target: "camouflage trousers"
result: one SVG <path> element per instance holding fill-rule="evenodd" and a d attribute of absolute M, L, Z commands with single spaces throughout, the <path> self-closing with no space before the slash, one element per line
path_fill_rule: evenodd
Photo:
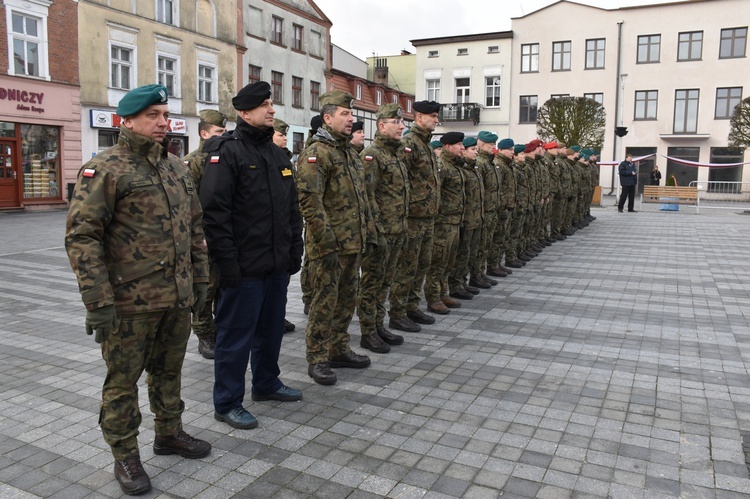
<path fill-rule="evenodd" d="M 564 227 L 564 216 L 566 211 L 567 199 L 560 194 L 556 194 L 552 206 L 551 226 L 553 235 L 559 235 Z"/>
<path fill-rule="evenodd" d="M 338 254 L 338 265 L 334 268 L 327 268 L 323 259 L 309 260 L 309 278 L 312 291 L 312 296 L 306 332 L 307 360 L 309 364 L 317 364 L 328 361 L 329 357 L 345 354 L 350 350 L 348 329 L 354 312 L 359 280 L 360 254 Z"/>
<path fill-rule="evenodd" d="M 467 283 L 467 276 L 476 260 L 477 253 L 481 239 L 481 227 L 469 229 L 463 227 L 460 232 L 459 241 L 455 263 L 449 277 L 449 288 L 451 292 L 460 291 Z"/>
<path fill-rule="evenodd" d="M 106 364 L 107 373 L 103 386 L 99 421 L 106 443 L 110 445 L 114 458 L 120 461 L 139 453 L 137 439 L 142 418 L 139 407 L 137 383 L 144 370 L 148 373 L 146 380 L 151 411 L 155 414 L 154 428 L 156 435 L 169 435 L 181 427 L 181 415 L 185 406 L 181 398 L 181 373 L 190 331 L 190 309 L 171 309 L 162 311 L 123 315 L 119 317 L 119 329 L 101 342 L 102 356 Z"/>
<path fill-rule="evenodd" d="M 214 322 L 215 307 L 218 299 L 217 292 L 217 279 L 216 272 L 212 265 L 209 269 L 208 294 L 203 308 L 200 314 L 192 314 L 192 330 L 199 339 L 215 338 L 216 334 L 216 330 Z"/>
<path fill-rule="evenodd" d="M 433 218 L 425 219 L 407 218 L 408 231 L 407 237 L 391 288 L 389 317 L 394 318 L 403 318 L 407 311 L 413 311 L 419 308 L 424 280 L 432 260 L 432 254 L 434 227 Z"/>
<path fill-rule="evenodd" d="M 497 223 L 493 236 L 487 258 L 487 268 L 498 268 L 502 263 L 502 259 L 505 252 L 506 241 L 508 237 L 509 225 L 512 218 L 511 211 L 504 209 L 499 209 Z"/>
<path fill-rule="evenodd" d="M 484 273 L 487 267 L 488 257 L 490 253 L 495 232 L 498 227 L 498 220 L 497 211 L 490 213 L 485 213 L 484 218 L 484 223 L 482 229 L 482 237 L 480 246 L 477 254 L 476 261 L 477 268 L 480 273 Z"/>
<path fill-rule="evenodd" d="M 552 207 L 551 196 L 545 203 L 543 211 L 542 222 L 542 231 L 541 238 L 549 237 L 550 233 Z"/>
<path fill-rule="evenodd" d="M 426 276 L 425 289 L 425 296 L 428 304 L 439 300 L 444 296 L 449 294 L 448 277 L 450 272 L 454 268 L 459 238 L 459 225 L 436 223 L 434 227 L 434 237 L 431 264 Z"/>
<path fill-rule="evenodd" d="M 385 305 L 397 267 L 406 238 L 406 234 L 385 234 L 386 246 L 382 247 L 378 246 L 372 253 L 362 258 L 359 292 L 357 299 L 357 313 L 360 323 L 360 327 L 362 334 L 376 333 L 377 329 L 384 327 Z"/>
<path fill-rule="evenodd" d="M 309 272 L 309 260 L 306 254 L 304 256 L 302 265 L 300 273 L 300 285 L 302 294 L 302 298 L 303 304 L 308 305 L 312 302 L 312 289 L 310 285 Z"/>
<path fill-rule="evenodd" d="M 519 243 L 522 233 L 525 215 L 524 211 L 519 209 L 515 211 L 509 225 L 508 235 L 505 246 L 505 256 L 506 262 L 516 260 L 518 259 L 518 251 Z"/>

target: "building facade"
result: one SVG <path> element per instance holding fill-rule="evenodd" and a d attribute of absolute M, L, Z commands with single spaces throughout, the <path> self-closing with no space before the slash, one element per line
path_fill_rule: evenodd
<path fill-rule="evenodd" d="M 0 209 L 22 209 L 45 208 L 65 205 L 65 184 L 75 178 L 81 163 L 80 137 L 81 135 L 77 39 L 69 34 L 76 33 L 78 24 L 77 3 L 73 0 L 5 0 L 0 7 L 0 57 L 4 62 L 0 67 Z"/>
<path fill-rule="evenodd" d="M 326 80 L 330 77 L 331 57 L 330 32 L 331 22 L 312 0 L 243 0 L 243 42 L 247 49 L 241 59 L 242 85 L 256 81 L 267 81 L 271 86 L 276 116 L 290 125 L 288 133 L 288 148 L 295 153 L 300 152 L 304 145 L 311 118 L 320 111 L 319 96 L 326 92 Z"/>
<path fill-rule="evenodd" d="M 385 56 L 375 56 L 367 58 L 368 71 L 367 76 L 368 80 L 383 84 L 408 94 L 416 95 L 416 83 L 415 79 L 416 71 L 416 55 L 402 49 L 401 55 Z"/>
<path fill-rule="evenodd" d="M 511 136 L 520 142 L 536 138 L 536 116 L 538 108 L 554 96 L 587 96 L 602 103 L 607 114 L 606 136 L 602 156 L 604 160 L 621 161 L 628 152 L 637 157 L 656 154 L 648 160 L 640 162 L 640 185 L 646 184 L 655 160 L 666 178 L 674 174 L 679 185 L 687 185 L 692 181 L 750 181 L 750 169 L 694 167 L 667 160 L 665 156 L 703 163 L 741 163 L 750 159 L 746 153 L 729 149 L 727 140 L 732 110 L 748 93 L 744 89 L 750 69 L 747 54 L 747 39 L 750 13 L 744 0 L 699 0 L 615 9 L 602 9 L 564 0 L 512 21 L 513 43 L 511 114 Z M 613 189 L 618 181 L 614 167 L 602 166 L 600 184 Z M 628 134 L 621 138 L 615 136 L 615 127 L 627 128 Z"/>
<path fill-rule="evenodd" d="M 238 25 L 236 1 L 225 0 L 80 0 L 79 19 L 82 28 L 78 33 L 81 91 L 80 121 L 82 129 L 81 146 L 84 160 L 88 160 L 99 152 L 116 143 L 120 121 L 115 112 L 118 102 L 129 91 L 144 84 L 161 83 L 168 89 L 170 118 L 168 135 L 171 141 L 170 152 L 182 157 L 199 145 L 198 114 L 202 109 L 217 109 L 234 117 L 231 99 L 237 90 L 238 54 L 243 48 L 237 44 Z"/>
<path fill-rule="evenodd" d="M 502 137 L 508 137 L 510 101 L 510 75 L 513 31 L 412 40 L 410 41 L 416 48 L 416 100 L 429 100 L 441 103 L 440 124 L 435 133 L 436 136 L 449 131 L 459 131 L 469 136 L 475 136 L 482 130 L 491 131 Z"/>

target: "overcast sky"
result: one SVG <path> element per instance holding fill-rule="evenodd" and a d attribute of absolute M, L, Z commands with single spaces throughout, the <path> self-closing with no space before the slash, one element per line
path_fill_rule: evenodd
<path fill-rule="evenodd" d="M 375 55 L 383 56 L 399 54 L 402 48 L 414 53 L 415 49 L 408 40 L 456 35 L 506 31 L 511 29 L 511 18 L 526 15 L 558 0 L 359 0 L 355 1 L 341 0 L 313 0 L 332 21 L 331 37 L 333 43 L 362 59 Z M 579 3 L 612 9 L 623 6 L 666 3 L 662 0 L 575 0 Z"/>

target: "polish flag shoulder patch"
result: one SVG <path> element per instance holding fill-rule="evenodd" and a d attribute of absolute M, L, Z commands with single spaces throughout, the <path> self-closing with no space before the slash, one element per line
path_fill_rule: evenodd
<path fill-rule="evenodd" d="M 189 161 L 185 160 L 187 161 L 183 161 L 185 166 L 188 166 L 189 165 Z"/>
<path fill-rule="evenodd" d="M 96 170 L 94 169 L 87 168 L 83 170 L 82 175 L 84 177 L 91 178 L 95 176 L 96 172 Z"/>
<path fill-rule="evenodd" d="M 317 157 L 312 156 L 307 158 L 307 163 L 317 163 Z"/>
<path fill-rule="evenodd" d="M 408 147 L 405 147 L 404 149 L 406 153 L 411 153 L 412 151 L 412 149 Z"/>
<path fill-rule="evenodd" d="M 210 157 L 210 163 L 219 163 L 220 157 L 219 155 L 214 155 Z"/>
<path fill-rule="evenodd" d="M 365 161 L 369 161 L 369 162 L 373 161 L 373 157 L 369 155 L 367 155 L 364 157 Z"/>

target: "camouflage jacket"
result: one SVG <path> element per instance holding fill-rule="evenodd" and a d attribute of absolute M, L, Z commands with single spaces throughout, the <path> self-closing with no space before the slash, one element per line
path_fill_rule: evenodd
<path fill-rule="evenodd" d="M 529 184 L 527 174 L 524 169 L 524 165 L 513 160 L 513 172 L 516 183 L 516 190 L 515 207 L 516 211 L 526 211 L 531 207 L 530 200 Z"/>
<path fill-rule="evenodd" d="M 381 133 L 377 132 L 373 143 L 363 151 L 360 155 L 366 173 L 368 197 L 373 218 L 379 231 L 386 234 L 402 234 L 406 232 L 406 218 L 408 214 L 409 200 L 409 190 L 408 175 L 405 164 L 402 158 L 403 150 L 401 141 L 392 139 Z"/>
<path fill-rule="evenodd" d="M 120 130 L 118 144 L 100 153 L 81 167 L 67 217 L 65 244 L 71 265 L 77 277 L 83 303 L 89 311 L 114 304 L 119 313 L 135 313 L 191 306 L 193 282 L 208 282 L 208 259 L 205 247 L 200 203 L 186 167 L 162 145 L 147 137 L 135 134 L 123 126 Z"/>
<path fill-rule="evenodd" d="M 409 179 L 410 192 L 409 217 L 421 219 L 435 217 L 438 211 L 440 188 L 438 184 L 438 168 L 436 164 L 436 158 L 429 146 L 431 134 L 416 124 L 402 140 L 404 144 L 404 152 Z"/>
<path fill-rule="evenodd" d="M 484 190 L 484 214 L 496 213 L 500 205 L 501 187 L 501 176 L 500 167 L 493 163 L 494 157 L 493 155 L 480 149 L 476 162 L 482 175 Z"/>
<path fill-rule="evenodd" d="M 539 205 L 539 201 L 541 198 L 541 191 L 539 183 L 539 174 L 537 166 L 534 159 L 527 155 L 524 162 L 523 169 L 524 173 L 526 174 L 529 199 L 529 204 L 531 208 L 537 208 Z"/>
<path fill-rule="evenodd" d="M 198 148 L 182 158 L 183 162 L 188 169 L 191 178 L 194 186 L 199 190 L 201 181 L 204 173 L 204 164 L 207 153 L 203 152 L 203 147 L 205 142 L 202 138 L 199 142 Z"/>
<path fill-rule="evenodd" d="M 501 195 L 499 207 L 498 206 L 499 211 L 514 210 L 516 209 L 516 181 L 512 165 L 512 160 L 500 154 L 497 154 L 495 159 L 495 163 L 501 173 Z"/>
<path fill-rule="evenodd" d="M 460 225 L 462 221 L 464 211 L 465 193 L 464 179 L 459 169 L 463 163 L 463 158 L 452 154 L 444 150 L 440 158 L 438 171 L 439 177 L 439 186 L 441 190 L 439 198 L 440 202 L 438 213 L 435 218 L 435 223 L 454 225 Z"/>
<path fill-rule="evenodd" d="M 546 199 L 550 196 L 551 190 L 551 177 L 545 161 L 543 161 L 543 157 L 539 157 L 535 159 L 535 163 L 537 167 L 537 171 L 539 176 L 539 183 L 540 189 L 541 199 Z"/>
<path fill-rule="evenodd" d="M 549 153 L 545 153 L 542 159 L 546 166 L 548 172 L 549 178 L 550 195 L 552 196 L 556 194 L 560 191 L 560 170 L 559 166 L 555 160 L 555 156 Z"/>
<path fill-rule="evenodd" d="M 559 156 L 556 159 L 556 161 L 559 166 L 560 172 L 560 194 L 562 198 L 568 198 L 572 196 L 572 182 L 571 169 L 567 158 Z"/>
<path fill-rule="evenodd" d="M 306 251 L 309 259 L 317 259 L 336 251 L 342 254 L 356 254 L 364 251 L 367 241 L 377 241 L 376 229 L 369 210 L 364 169 L 358 156 L 349 144 L 349 137 L 339 134 L 324 126 L 315 134 L 309 146 L 303 150 L 298 159 L 297 187 L 299 195 L 300 211 L 306 223 Z"/>
<path fill-rule="evenodd" d="M 581 177 L 581 169 L 578 164 L 578 160 L 568 160 L 571 176 L 571 192 L 568 196 L 574 197 L 578 197 L 582 182 Z"/>
<path fill-rule="evenodd" d="M 459 167 L 464 179 L 464 190 L 465 194 L 464 203 L 464 214 L 462 223 L 462 227 L 469 229 L 476 229 L 482 227 L 483 217 L 484 195 L 484 186 L 481 174 L 474 160 L 465 160 Z"/>

